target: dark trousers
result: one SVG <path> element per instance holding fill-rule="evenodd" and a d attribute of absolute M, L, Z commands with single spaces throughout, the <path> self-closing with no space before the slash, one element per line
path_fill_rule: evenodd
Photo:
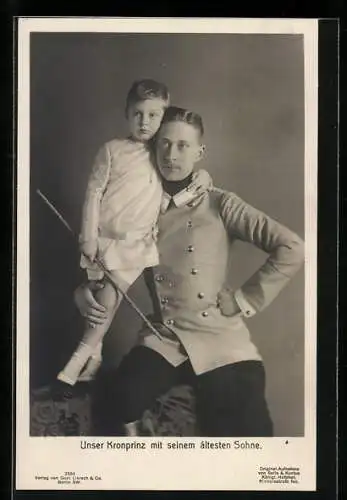
<path fill-rule="evenodd" d="M 245 361 L 227 365 L 196 376 L 189 361 L 175 368 L 160 355 L 151 349 L 139 346 L 132 349 L 128 355 L 124 357 L 119 367 L 113 372 L 100 372 L 95 382 L 93 402 L 93 417 L 95 426 L 94 435 L 123 435 L 123 424 L 141 419 L 143 412 L 152 406 L 156 398 L 168 391 L 173 386 L 185 383 L 193 386 L 196 397 L 197 424 L 200 436 L 221 437 L 264 437 L 273 435 L 273 428 L 265 397 L 265 374 L 263 364 L 259 361 Z"/>

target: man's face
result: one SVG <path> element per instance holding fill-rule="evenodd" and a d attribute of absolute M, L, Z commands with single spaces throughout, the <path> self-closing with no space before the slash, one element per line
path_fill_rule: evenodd
<path fill-rule="evenodd" d="M 169 181 L 177 181 L 185 179 L 193 170 L 195 163 L 200 160 L 203 154 L 204 147 L 201 143 L 199 131 L 193 126 L 184 122 L 178 121 L 174 121 L 163 124 L 159 130 L 156 143 L 156 158 L 158 167 L 163 177 Z"/>
<path fill-rule="evenodd" d="M 165 110 L 166 104 L 162 99 L 157 98 L 153 99 L 147 99 L 130 105 L 127 111 L 127 118 L 131 135 L 135 139 L 142 142 L 146 142 L 152 138 L 158 130 Z"/>

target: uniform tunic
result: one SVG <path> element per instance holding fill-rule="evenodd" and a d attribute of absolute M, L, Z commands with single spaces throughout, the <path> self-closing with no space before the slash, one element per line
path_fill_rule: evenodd
<path fill-rule="evenodd" d="M 159 220 L 158 249 L 159 253 L 159 265 L 154 268 L 154 293 L 157 306 L 156 326 L 162 336 L 161 340 L 144 327 L 140 335 L 139 343 L 156 351 L 174 366 L 178 366 L 189 358 L 195 373 L 200 374 L 228 364 L 250 360 L 261 360 L 261 356 L 252 341 L 244 319 L 267 307 L 300 268 L 303 262 L 303 242 L 296 234 L 239 198 L 236 194 L 215 188 L 208 188 L 204 178 L 200 191 L 186 189 L 172 197 L 164 193 Z M 229 257 L 233 255 L 233 244 L 237 239 L 251 243 L 269 254 L 267 260 L 234 295 L 242 312 L 229 318 L 222 314 L 217 302 L 217 296 L 225 284 Z"/>
<path fill-rule="evenodd" d="M 150 150 L 146 144 L 128 139 L 115 139 L 105 144 L 99 151 L 95 160 L 87 188 L 83 210 L 80 240 L 85 241 L 97 238 L 100 259 L 109 270 L 117 269 L 142 268 L 158 264 L 158 254 L 155 241 L 156 233 L 156 224 L 162 196 L 162 188 L 160 179 L 153 165 Z M 81 265 L 91 270 L 98 269 L 82 256 Z"/>

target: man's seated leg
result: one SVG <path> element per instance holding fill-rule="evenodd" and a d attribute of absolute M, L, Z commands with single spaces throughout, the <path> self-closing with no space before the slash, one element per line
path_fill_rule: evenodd
<path fill-rule="evenodd" d="M 179 381 L 180 370 L 171 365 L 161 355 L 146 347 L 139 346 L 133 348 L 123 359 L 117 369 L 110 371 L 101 370 L 94 383 L 92 412 L 94 426 L 93 435 L 108 435 L 120 436 L 125 434 L 125 424 L 140 421 L 146 409 L 151 408 L 157 398 L 165 393 Z"/>
<path fill-rule="evenodd" d="M 198 376 L 196 381 L 197 405 L 197 418 L 201 436 L 214 437 L 271 437 L 273 433 L 272 422 L 265 397 L 265 374 L 263 364 L 259 361 L 242 361 L 215 369 Z"/>

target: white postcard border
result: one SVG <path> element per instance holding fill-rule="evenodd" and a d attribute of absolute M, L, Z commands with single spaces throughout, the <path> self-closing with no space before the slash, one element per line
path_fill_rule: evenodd
<path fill-rule="evenodd" d="M 317 218 L 317 145 L 318 57 L 318 21 L 311 19 L 251 19 L 97 18 L 18 18 L 18 143 L 17 266 L 17 347 L 16 428 L 16 488 L 32 490 L 48 489 L 94 489 L 129 490 L 134 489 L 171 490 L 316 490 L 316 310 Z M 146 443 L 147 449 L 119 450 L 107 447 L 107 442 L 120 443 L 130 442 L 121 438 L 85 438 L 89 442 L 105 442 L 101 449 L 83 450 L 80 445 L 84 438 L 77 437 L 30 437 L 29 432 L 29 176 L 30 90 L 29 86 L 30 54 L 30 32 L 71 32 L 242 33 L 303 34 L 305 54 L 305 244 L 305 310 L 311 312 L 305 315 L 305 438 L 290 438 L 289 444 L 285 445 L 286 438 L 247 439 L 251 443 L 259 443 L 259 449 L 236 448 L 235 439 L 209 439 L 210 442 L 232 442 L 232 449 L 204 450 L 198 449 L 203 438 L 160 438 L 164 445 L 162 450 L 150 450 L 151 443 L 159 440 L 154 438 L 135 438 L 138 443 Z M 297 484 L 258 484 L 261 467 L 300 468 L 300 479 Z M 68 471 L 89 479 L 76 484 L 35 479 L 35 477 L 62 477 Z M 197 449 L 169 450 L 166 445 L 170 443 L 196 443 Z"/>

